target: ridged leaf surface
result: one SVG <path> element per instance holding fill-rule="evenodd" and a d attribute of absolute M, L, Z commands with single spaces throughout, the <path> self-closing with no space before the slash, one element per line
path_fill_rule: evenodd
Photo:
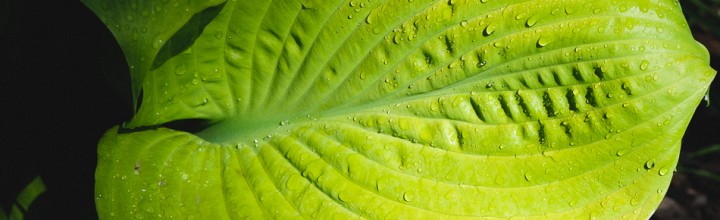
<path fill-rule="evenodd" d="M 215 219 L 274 218 L 454 219 L 458 218 L 517 219 L 644 219 L 654 212 L 665 193 L 677 163 L 681 139 L 690 118 L 716 73 L 708 65 L 707 49 L 693 40 L 676 0 L 581 1 L 511 1 L 489 0 L 461 1 L 394 0 L 306 1 L 128 1 L 84 0 L 87 5 L 103 19 L 120 43 L 130 64 L 139 111 L 125 127 L 110 129 L 100 142 L 96 181 L 97 207 L 101 218 L 120 219 L 159 218 Z M 201 132 L 191 133 L 163 127 L 164 123 L 187 119 L 205 119 L 212 124 Z"/>

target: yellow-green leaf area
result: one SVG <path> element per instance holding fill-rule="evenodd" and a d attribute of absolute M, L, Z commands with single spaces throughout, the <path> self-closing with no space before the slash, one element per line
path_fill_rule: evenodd
<path fill-rule="evenodd" d="M 708 66 L 708 51 L 692 38 L 677 1 L 463 1 L 299 0 L 200 2 L 151 1 L 140 4 L 87 0 L 88 4 L 113 31 L 133 68 L 132 72 L 139 110 L 129 124 L 109 130 L 100 142 L 96 190 L 99 217 L 112 219 L 167 218 L 218 219 L 259 218 L 282 219 L 467 219 L 647 219 L 654 211 L 664 196 L 677 162 L 681 138 L 694 111 L 717 72 Z M 154 26 L 166 44 L 154 46 L 152 35 L 127 35 L 124 28 L 113 28 L 114 23 L 124 27 Z M 187 119 L 207 121 L 209 125 L 195 133 L 171 128 L 165 124 Z M 142 18 L 142 12 L 156 10 L 169 12 Z M 116 5 L 124 10 L 105 10 L 103 5 Z"/>

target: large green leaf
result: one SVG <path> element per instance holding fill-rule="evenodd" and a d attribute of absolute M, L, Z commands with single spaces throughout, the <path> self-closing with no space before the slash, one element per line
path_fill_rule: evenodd
<path fill-rule="evenodd" d="M 397 0 L 303 1 L 122 1 L 85 0 L 86 4 L 108 25 L 118 39 L 131 66 L 136 96 L 142 95 L 138 113 L 126 126 L 109 130 L 98 145 L 99 162 L 96 174 L 97 207 L 101 218 L 294 218 L 469 218 L 574 219 L 578 218 L 625 219 L 648 218 L 664 196 L 677 162 L 681 137 L 693 112 L 716 73 L 709 67 L 706 49 L 693 40 L 676 0 L 578 1 L 510 1 L 488 0 L 458 1 Z M 165 123 L 186 119 L 208 120 L 212 124 L 195 134 L 163 127 Z"/>

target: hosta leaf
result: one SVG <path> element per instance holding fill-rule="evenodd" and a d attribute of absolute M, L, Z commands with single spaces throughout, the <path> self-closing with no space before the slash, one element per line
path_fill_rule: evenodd
<path fill-rule="evenodd" d="M 716 72 L 708 67 L 708 52 L 692 38 L 676 1 L 422 1 L 333 1 L 307 0 L 196 2 L 147 1 L 140 3 L 87 0 L 87 4 L 111 27 L 133 68 L 135 91 L 142 92 L 142 101 L 135 117 L 124 128 L 110 129 L 100 143 L 96 187 L 98 211 L 102 218 L 329 218 L 426 218 L 617 219 L 648 218 L 664 196 L 677 162 L 681 138 L 693 112 Z M 208 120 L 212 125 L 196 134 L 162 127 L 163 123 L 185 119 Z M 112 28 L 113 24 L 136 28 L 153 27 L 154 34 L 132 34 L 135 29 Z"/>

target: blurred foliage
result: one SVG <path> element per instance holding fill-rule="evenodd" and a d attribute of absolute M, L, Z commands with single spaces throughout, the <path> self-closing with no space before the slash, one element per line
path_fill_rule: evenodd
<path fill-rule="evenodd" d="M 24 217 L 24 213 L 29 209 L 32 202 L 41 194 L 46 190 L 46 188 L 40 176 L 38 176 L 32 181 L 20 192 L 14 205 L 11 207 L 9 215 L 5 213 L 2 207 L 0 207 L 0 220 L 6 220 L 4 219 L 13 220 L 22 220 Z"/>
<path fill-rule="evenodd" d="M 683 13 L 685 14 L 686 18 L 691 26 L 713 34 L 716 38 L 720 38 L 720 0 L 679 0 L 683 8 Z"/>

